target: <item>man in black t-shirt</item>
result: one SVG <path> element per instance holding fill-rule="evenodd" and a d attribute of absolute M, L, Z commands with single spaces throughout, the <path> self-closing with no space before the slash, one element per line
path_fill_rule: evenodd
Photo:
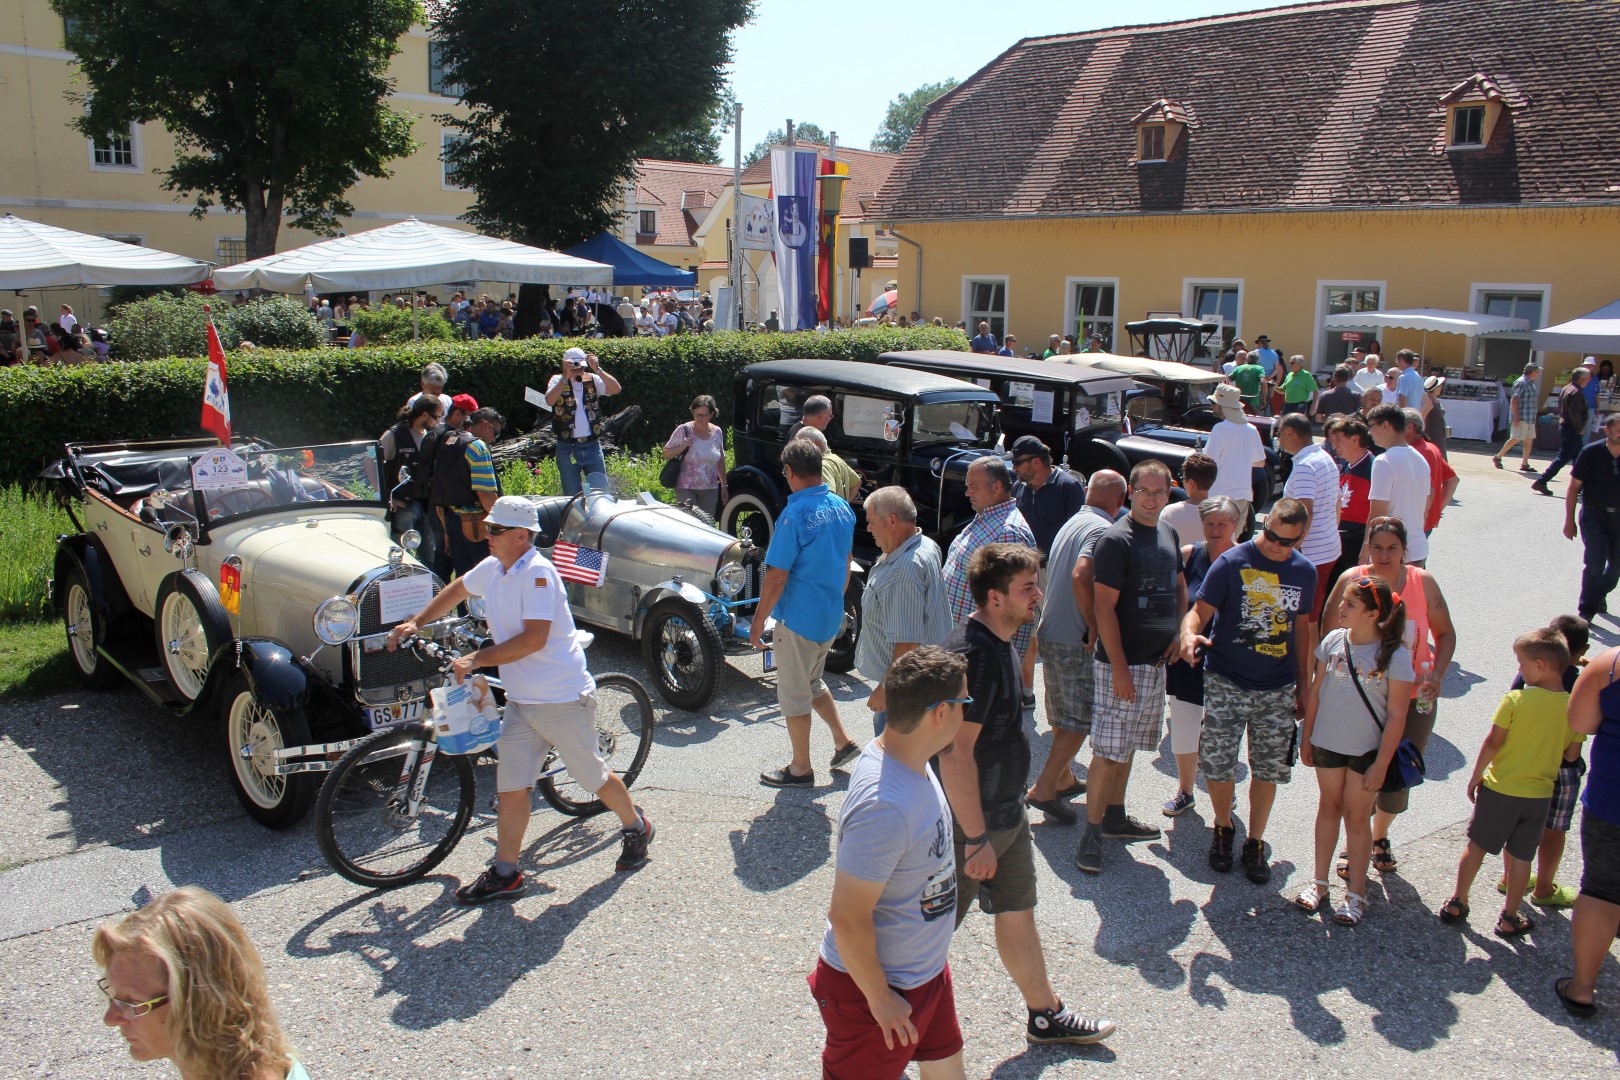
<path fill-rule="evenodd" d="M 954 744 L 937 759 L 938 772 L 953 812 L 958 892 L 956 919 L 959 925 L 977 897 L 981 908 L 995 918 L 998 953 L 1024 998 L 1028 1012 L 1026 1036 L 1030 1042 L 1094 1043 L 1108 1037 L 1115 1025 L 1078 1016 L 1063 1005 L 1050 985 L 1034 916 L 1036 884 L 1032 839 L 1024 807 L 1024 794 L 1030 767 L 1030 747 L 1022 722 L 1022 674 L 1011 644 L 1015 632 L 1033 618 L 1042 596 L 1038 585 L 1039 553 L 1019 544 L 991 543 L 977 550 L 969 563 L 968 578 L 975 609 L 946 639 L 943 647 L 968 658 L 967 704 Z"/>
<path fill-rule="evenodd" d="M 1578 609 L 1581 618 L 1590 621 L 1595 614 L 1607 611 L 1607 597 L 1620 581 L 1620 413 L 1610 413 L 1605 418 L 1602 429 L 1603 439 L 1585 446 L 1576 457 L 1566 495 L 1564 534 L 1571 541 L 1577 537 L 1577 499 L 1583 503 L 1579 519 L 1579 536 L 1584 546 L 1584 564 Z"/>
<path fill-rule="evenodd" d="M 1092 764 L 1087 799 L 1087 827 L 1080 841 L 1076 865 L 1085 872 L 1100 873 L 1102 866 L 1102 838 L 1128 842 L 1158 838 L 1160 830 L 1125 814 L 1124 795 L 1135 750 L 1155 750 L 1161 741 L 1165 706 L 1165 665 L 1178 646 L 1179 624 L 1188 604 L 1177 535 L 1159 516 L 1169 499 L 1172 477 L 1166 465 L 1152 460 L 1136 465 L 1130 476 L 1131 513 L 1110 527 L 1099 541 L 1093 558 L 1097 644 L 1093 684 Z"/>

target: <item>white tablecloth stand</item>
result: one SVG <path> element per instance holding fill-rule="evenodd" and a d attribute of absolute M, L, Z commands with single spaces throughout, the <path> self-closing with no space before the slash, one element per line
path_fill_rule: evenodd
<path fill-rule="evenodd" d="M 1442 399 L 1441 405 L 1445 413 L 1450 439 L 1493 441 L 1496 432 L 1502 429 L 1505 407 L 1500 400 L 1494 401 L 1459 399 Z"/>

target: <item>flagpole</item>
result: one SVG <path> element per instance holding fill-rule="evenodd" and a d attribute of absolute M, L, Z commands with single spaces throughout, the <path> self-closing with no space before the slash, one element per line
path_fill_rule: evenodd
<path fill-rule="evenodd" d="M 732 273 L 734 316 L 731 321 L 733 330 L 742 330 L 744 310 L 742 294 L 742 270 L 744 256 L 740 241 L 742 220 L 741 209 L 742 141 L 741 122 L 743 109 L 740 102 L 734 102 L 733 126 L 734 130 L 733 198 L 732 217 Z"/>

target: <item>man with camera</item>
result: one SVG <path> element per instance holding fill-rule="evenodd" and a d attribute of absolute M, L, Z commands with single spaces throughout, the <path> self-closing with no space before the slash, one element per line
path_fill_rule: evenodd
<path fill-rule="evenodd" d="M 552 425 L 556 438 L 557 460 L 564 494 L 573 495 L 581 490 L 583 477 L 607 471 L 599 439 L 602 428 L 600 397 L 617 395 L 623 389 L 617 379 L 603 370 L 597 357 L 577 347 L 567 349 L 563 358 L 563 373 L 552 376 L 545 394 L 546 405 L 552 409 Z"/>

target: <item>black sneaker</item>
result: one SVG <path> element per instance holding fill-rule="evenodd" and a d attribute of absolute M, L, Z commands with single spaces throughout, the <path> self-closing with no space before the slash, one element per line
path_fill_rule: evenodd
<path fill-rule="evenodd" d="M 1114 1033 L 1117 1025 L 1111 1020 L 1095 1020 L 1079 1016 L 1060 1003 L 1057 1010 L 1029 1010 L 1026 1038 L 1031 1044 L 1065 1043 L 1074 1044 L 1091 1044 L 1103 1041 Z"/>
<path fill-rule="evenodd" d="M 1233 866 L 1233 846 L 1235 831 L 1233 827 L 1222 827 L 1217 824 L 1212 827 L 1213 836 L 1208 858 L 1209 866 L 1215 871 L 1224 873 L 1230 872 Z"/>
<path fill-rule="evenodd" d="M 455 895 L 459 902 L 470 905 L 484 903 L 497 899 L 509 899 L 521 896 L 526 890 L 526 881 L 521 871 L 516 871 L 509 877 L 501 877 L 492 865 L 473 882 L 457 889 Z"/>
<path fill-rule="evenodd" d="M 1048 820 L 1053 820 L 1063 825 L 1074 825 L 1078 819 L 1078 813 L 1064 801 L 1057 799 L 1039 799 L 1031 795 L 1026 795 L 1025 802 L 1027 806 L 1042 811 L 1046 816 Z"/>
<path fill-rule="evenodd" d="M 1079 845 L 1076 862 L 1077 868 L 1085 872 L 1096 874 L 1102 871 L 1102 857 L 1101 834 L 1096 830 L 1089 828 L 1082 835 Z"/>
<path fill-rule="evenodd" d="M 760 779 L 764 785 L 781 788 L 788 787 L 803 787 L 808 788 L 814 786 L 814 776 L 813 772 L 801 775 L 790 772 L 786 765 L 776 770 L 761 774 Z"/>
<path fill-rule="evenodd" d="M 616 862 L 616 870 L 622 872 L 638 869 L 648 862 L 647 849 L 655 834 L 654 825 L 644 812 L 637 808 L 638 812 L 641 816 L 642 828 L 638 830 L 627 828 L 621 829 L 622 845 L 621 853 Z"/>
<path fill-rule="evenodd" d="M 836 751 L 830 760 L 830 769 L 837 769 L 849 762 L 858 758 L 861 753 L 861 748 L 856 741 L 852 740 Z"/>
<path fill-rule="evenodd" d="M 1112 821 L 1105 819 L 1101 827 L 1101 834 L 1103 838 L 1132 842 L 1156 839 L 1161 838 L 1161 830 L 1157 827 L 1145 823 L 1127 815 Z"/>
<path fill-rule="evenodd" d="M 1251 838 L 1246 840 L 1242 851 L 1241 858 L 1247 877 L 1256 884 L 1268 884 L 1272 875 L 1265 853 L 1263 841 Z M 1231 859 L 1228 855 L 1228 867 Z"/>
<path fill-rule="evenodd" d="M 1023 690 L 1021 697 L 1021 707 L 1026 710 L 1034 708 L 1036 704 L 1036 696 L 1034 690 Z"/>

